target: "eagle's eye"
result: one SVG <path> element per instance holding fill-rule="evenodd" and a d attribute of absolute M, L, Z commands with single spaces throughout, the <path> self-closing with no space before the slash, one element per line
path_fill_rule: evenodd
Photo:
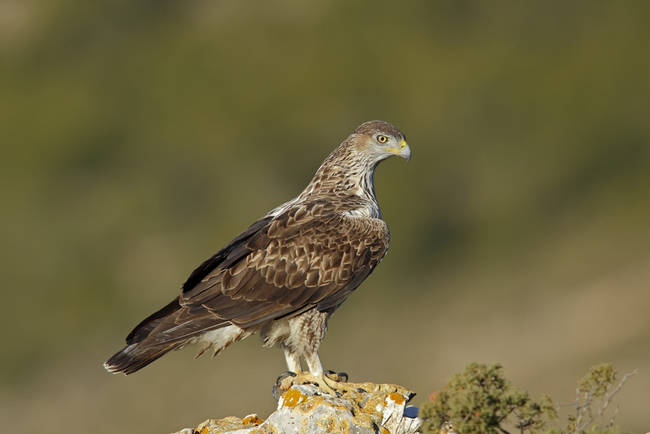
<path fill-rule="evenodd" d="M 389 140 L 388 139 L 386 136 L 382 135 L 378 135 L 376 138 L 379 143 L 385 143 Z"/>

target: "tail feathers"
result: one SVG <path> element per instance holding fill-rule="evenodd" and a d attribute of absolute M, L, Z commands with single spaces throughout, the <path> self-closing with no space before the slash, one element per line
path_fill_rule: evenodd
<path fill-rule="evenodd" d="M 174 342 L 150 346 L 146 346 L 138 343 L 129 345 L 124 348 L 115 354 L 107 361 L 104 364 L 105 369 L 113 373 L 117 373 L 121 372 L 128 375 L 146 366 L 159 358 L 171 350 L 181 347 L 185 342 Z"/>
<path fill-rule="evenodd" d="M 122 372 L 126 374 L 133 373 L 161 357 L 168 352 L 183 345 L 185 340 L 177 340 L 166 342 L 158 342 L 152 339 L 146 339 L 149 337 L 156 334 L 155 330 L 165 322 L 175 317 L 180 309 L 179 299 L 178 297 L 166 306 L 148 317 L 136 326 L 126 338 L 127 346 L 112 356 L 109 360 L 104 363 L 104 367 L 110 372 L 115 373 Z"/>
<path fill-rule="evenodd" d="M 240 337 L 244 330 L 234 326 L 238 331 L 233 334 L 229 329 L 227 321 L 220 320 L 206 309 L 195 309 L 194 311 L 180 307 L 178 296 L 176 299 L 138 324 L 126 338 L 127 346 L 112 356 L 103 366 L 110 372 L 130 374 L 146 366 L 170 351 L 201 339 L 201 335 L 208 333 L 206 340 L 217 340 L 214 346 L 225 346 Z M 224 328 L 230 331 L 224 333 L 217 331 Z"/>
<path fill-rule="evenodd" d="M 179 297 L 177 297 L 164 307 L 143 320 L 130 332 L 126 339 L 127 344 L 133 344 L 142 341 L 148 337 L 154 329 L 156 329 L 162 322 L 178 313 L 181 307 L 179 301 Z"/>

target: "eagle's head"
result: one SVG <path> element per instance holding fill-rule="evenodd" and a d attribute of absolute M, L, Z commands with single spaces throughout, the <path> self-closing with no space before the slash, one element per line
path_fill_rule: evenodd
<path fill-rule="evenodd" d="M 330 154 L 319 168 L 309 184 L 296 200 L 300 201 L 312 196 L 325 197 L 344 197 L 349 199 L 353 196 L 361 197 L 366 200 L 366 204 L 361 207 L 362 211 L 360 215 L 366 215 L 376 217 L 381 216 L 374 192 L 374 172 L 378 163 L 392 156 L 396 155 L 406 159 L 410 159 L 411 151 L 405 139 L 405 135 L 394 126 L 384 121 L 375 120 L 363 123 L 357 128 Z"/>
<path fill-rule="evenodd" d="M 394 155 L 410 160 L 411 151 L 406 141 L 405 135 L 394 126 L 385 121 L 373 120 L 361 124 L 352 134 L 349 138 L 359 152 L 366 154 L 374 160 L 378 162 Z"/>

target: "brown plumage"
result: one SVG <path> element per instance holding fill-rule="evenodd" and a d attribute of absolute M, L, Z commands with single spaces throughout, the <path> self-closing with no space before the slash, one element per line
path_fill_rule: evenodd
<path fill-rule="evenodd" d="M 323 371 L 317 352 L 326 329 L 328 318 L 374 269 L 388 250 L 389 232 L 381 217 L 373 186 L 374 170 L 379 162 L 393 155 L 410 158 L 410 150 L 402 133 L 393 126 L 383 121 L 370 121 L 361 125 L 328 156 L 304 191 L 296 198 L 272 210 L 194 270 L 183 285 L 181 294 L 169 304 L 141 322 L 126 338 L 127 346 L 104 363 L 107 370 L 129 374 L 145 366 L 171 350 L 196 342 L 203 345 L 199 355 L 212 346 L 216 354 L 229 345 L 257 331 L 261 333 L 265 346 L 282 345 L 290 372 L 301 371 L 300 358 L 304 358 L 312 375 L 322 375 Z"/>

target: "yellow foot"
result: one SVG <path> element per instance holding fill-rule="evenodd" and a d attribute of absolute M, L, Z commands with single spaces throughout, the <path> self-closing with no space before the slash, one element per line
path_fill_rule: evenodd
<path fill-rule="evenodd" d="M 324 375 L 329 379 L 336 382 L 341 382 L 345 383 L 348 382 L 349 377 L 347 373 L 343 372 L 337 372 L 330 370 L 325 370 Z"/>
<path fill-rule="evenodd" d="M 283 393 L 294 385 L 304 385 L 309 384 L 317 386 L 323 393 L 339 397 L 351 390 L 356 390 L 358 385 L 351 383 L 347 383 L 348 376 L 344 373 L 336 373 L 332 371 L 327 371 L 321 376 L 315 376 L 306 372 L 302 372 L 297 374 L 292 372 L 287 371 L 279 376 L 273 388 L 273 395 L 277 400 Z"/>

